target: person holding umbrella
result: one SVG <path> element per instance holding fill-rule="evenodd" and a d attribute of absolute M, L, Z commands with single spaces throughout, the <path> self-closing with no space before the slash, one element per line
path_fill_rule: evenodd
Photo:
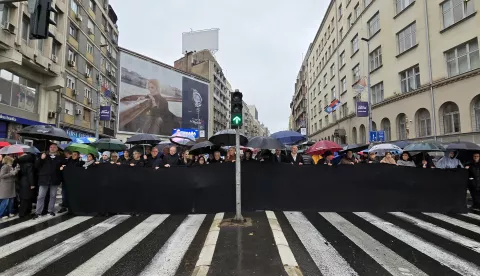
<path fill-rule="evenodd" d="M 343 165 L 353 165 L 358 163 L 358 161 L 353 155 L 353 151 L 349 150 L 347 150 L 347 154 L 341 159 L 340 164 Z"/>
<path fill-rule="evenodd" d="M 155 166 L 153 165 L 161 161 L 161 159 L 159 155 L 159 150 L 157 147 L 153 147 L 151 151 L 151 157 L 147 159 L 145 166 L 146 167 L 150 168 L 154 168 Z"/>
<path fill-rule="evenodd" d="M 451 151 L 449 152 L 448 153 L 448 157 L 446 156 L 443 157 L 437 162 L 436 167 L 442 169 L 446 169 L 463 168 L 463 166 L 461 162 L 456 158 L 457 152 L 455 151 Z"/>
<path fill-rule="evenodd" d="M 291 154 L 286 157 L 286 162 L 289 163 L 296 165 L 303 165 L 303 159 L 298 153 L 298 147 L 295 145 L 291 147 Z"/>
<path fill-rule="evenodd" d="M 158 167 L 163 167 L 168 168 L 180 165 L 181 163 L 181 161 L 178 155 L 176 146 L 171 146 L 169 149 L 169 154 L 166 156 L 164 158 L 162 163 L 157 165 L 155 168 L 156 169 L 160 168 Z"/>
<path fill-rule="evenodd" d="M 16 197 L 15 184 L 16 175 L 17 175 L 20 169 L 19 165 L 13 168 L 13 158 L 9 156 L 4 156 L 2 162 L 3 166 L 0 170 L 0 217 L 5 218 L 12 217 L 14 216 L 13 212 L 14 198 Z M 3 216 L 5 213 L 5 217 Z"/>
<path fill-rule="evenodd" d="M 19 217 L 21 218 L 31 214 L 32 208 L 32 199 L 34 198 L 35 188 L 35 178 L 34 174 L 35 162 L 35 155 L 32 153 L 27 153 L 20 156 L 17 161 L 20 167 L 19 178 L 19 194 L 20 200 Z"/>
<path fill-rule="evenodd" d="M 213 154 L 213 158 L 208 162 L 211 163 L 223 163 L 223 160 L 221 159 L 221 155 L 220 151 L 215 151 Z"/>
<path fill-rule="evenodd" d="M 473 161 L 468 164 L 465 168 L 468 169 L 469 173 L 469 178 L 468 187 L 473 203 L 471 207 L 471 209 L 480 209 L 480 153 L 477 152 L 473 154 Z"/>

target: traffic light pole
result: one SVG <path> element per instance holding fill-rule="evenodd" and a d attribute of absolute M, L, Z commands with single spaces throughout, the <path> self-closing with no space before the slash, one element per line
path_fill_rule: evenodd
<path fill-rule="evenodd" d="M 234 220 L 237 222 L 242 222 L 245 220 L 244 219 L 241 213 L 241 172 L 240 151 L 240 133 L 239 135 L 240 129 L 238 128 L 237 127 L 235 135 L 236 145 L 236 161 L 235 159 L 236 167 L 236 214 Z"/>

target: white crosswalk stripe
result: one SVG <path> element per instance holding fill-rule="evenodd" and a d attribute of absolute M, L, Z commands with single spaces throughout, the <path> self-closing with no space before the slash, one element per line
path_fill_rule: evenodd
<path fill-rule="evenodd" d="M 225 252 L 225 246 L 219 246 L 225 238 L 221 224 L 224 213 L 214 215 L 152 215 L 139 217 L 119 215 L 108 218 L 94 218 L 87 216 L 77 216 L 51 221 L 47 224 L 37 225 L 52 218 L 19 222 L 0 229 L 0 275 L 49 275 L 48 271 L 55 271 L 56 275 L 80 276 L 87 275 L 137 275 L 147 276 L 160 275 L 164 276 L 175 275 L 226 275 L 224 271 L 214 268 L 229 260 L 224 260 L 221 251 Z M 480 234 L 480 226 L 470 223 L 477 215 L 469 214 L 453 217 L 436 213 L 424 213 L 429 219 L 422 215 L 409 215 L 399 212 L 382 215 L 361 212 L 346 215 L 339 213 L 326 212 L 304 214 L 300 212 L 275 212 L 265 211 L 262 218 L 269 229 L 264 229 L 271 237 L 273 252 L 261 265 L 267 266 L 277 262 L 288 275 L 304 275 L 303 266 L 308 265 L 318 272 L 309 271 L 308 275 L 366 275 L 357 262 L 361 260 L 377 266 L 376 275 L 411 276 L 422 276 L 431 275 L 431 271 L 447 271 L 469 276 L 480 275 L 480 238 L 474 235 Z M 132 264 L 127 258 L 143 258 L 137 254 L 146 252 L 149 257 L 132 273 L 127 263 Z M 243 258 L 262 258 L 260 247 L 257 252 L 238 252 L 238 262 Z M 416 258 L 420 251 L 433 267 L 429 272 Z M 241 250 L 241 246 L 234 246 L 239 242 L 247 242 L 236 238 L 228 243 L 234 251 Z M 459 228 L 468 230 L 472 233 L 466 237 L 452 231 Z M 380 242 L 398 240 L 403 248 Z M 163 236 L 153 251 L 147 245 Z M 68 258 L 73 261 L 71 267 L 64 268 Z M 452 252 L 453 244 L 464 253 Z M 95 244 L 109 236 L 108 242 Z M 464 252 L 471 252 L 473 258 L 469 259 Z M 262 275 L 269 276 L 270 269 L 266 269 Z M 248 230 L 254 238 L 256 230 Z M 355 250 L 358 254 L 346 256 Z M 62 269 L 60 274 L 56 265 Z M 86 249 L 95 251 L 86 253 Z M 69 231 L 67 236 L 62 234 Z M 77 260 L 80 255 L 83 259 Z M 327 229 L 321 228 L 328 225 Z"/>

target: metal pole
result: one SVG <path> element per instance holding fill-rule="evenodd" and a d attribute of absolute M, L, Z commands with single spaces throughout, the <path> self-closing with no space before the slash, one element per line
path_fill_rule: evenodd
<path fill-rule="evenodd" d="M 427 1 L 425 0 L 424 3 L 424 11 L 425 25 L 427 44 L 426 42 L 427 48 L 428 65 L 429 73 L 429 83 L 430 87 L 431 105 L 433 121 L 433 132 L 434 140 L 437 140 L 437 128 L 436 124 L 437 120 L 436 116 L 435 97 L 433 86 L 432 65 L 431 57 L 430 42 L 429 33 L 429 29 L 428 12 Z"/>
<path fill-rule="evenodd" d="M 236 166 L 236 214 L 234 220 L 238 222 L 242 222 L 244 221 L 243 217 L 241 213 L 241 173 L 240 150 L 240 138 L 239 131 L 240 131 L 237 127 L 235 135 L 236 141 L 236 162 L 235 160 Z"/>
<path fill-rule="evenodd" d="M 62 93 L 60 89 L 58 89 L 57 94 L 57 104 L 56 111 L 55 124 L 57 128 L 60 128 L 60 115 L 62 111 L 61 102 L 61 93 Z"/>
<path fill-rule="evenodd" d="M 367 61 L 368 65 L 367 78 L 368 104 L 368 113 L 369 127 L 368 136 L 371 130 L 372 132 L 372 117 L 371 98 L 371 93 L 370 74 L 370 65 L 369 56 L 370 52 L 369 49 L 370 49 L 369 45 L 370 41 L 368 39 L 367 42 Z"/>
<path fill-rule="evenodd" d="M 98 141 L 99 137 L 99 124 L 100 118 L 99 114 L 100 110 L 100 93 L 101 85 L 100 87 L 100 82 L 99 80 L 99 85 L 97 93 L 97 103 L 95 115 L 94 121 L 95 125 L 95 137 Z"/>

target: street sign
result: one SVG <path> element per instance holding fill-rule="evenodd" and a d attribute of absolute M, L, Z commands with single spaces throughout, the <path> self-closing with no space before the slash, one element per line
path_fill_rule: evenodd
<path fill-rule="evenodd" d="M 385 131 L 383 130 L 379 130 L 381 131 L 377 131 L 377 138 L 379 142 L 385 142 Z"/>
<path fill-rule="evenodd" d="M 357 117 L 368 117 L 368 102 L 357 102 L 356 105 L 356 113 Z"/>
<path fill-rule="evenodd" d="M 302 135 L 306 136 L 307 134 L 306 128 L 301 128 L 301 132 L 300 130 L 301 135 Z"/>
<path fill-rule="evenodd" d="M 378 137 L 377 136 L 378 132 L 377 134 L 377 131 L 370 131 L 370 142 L 376 142 Z"/>

